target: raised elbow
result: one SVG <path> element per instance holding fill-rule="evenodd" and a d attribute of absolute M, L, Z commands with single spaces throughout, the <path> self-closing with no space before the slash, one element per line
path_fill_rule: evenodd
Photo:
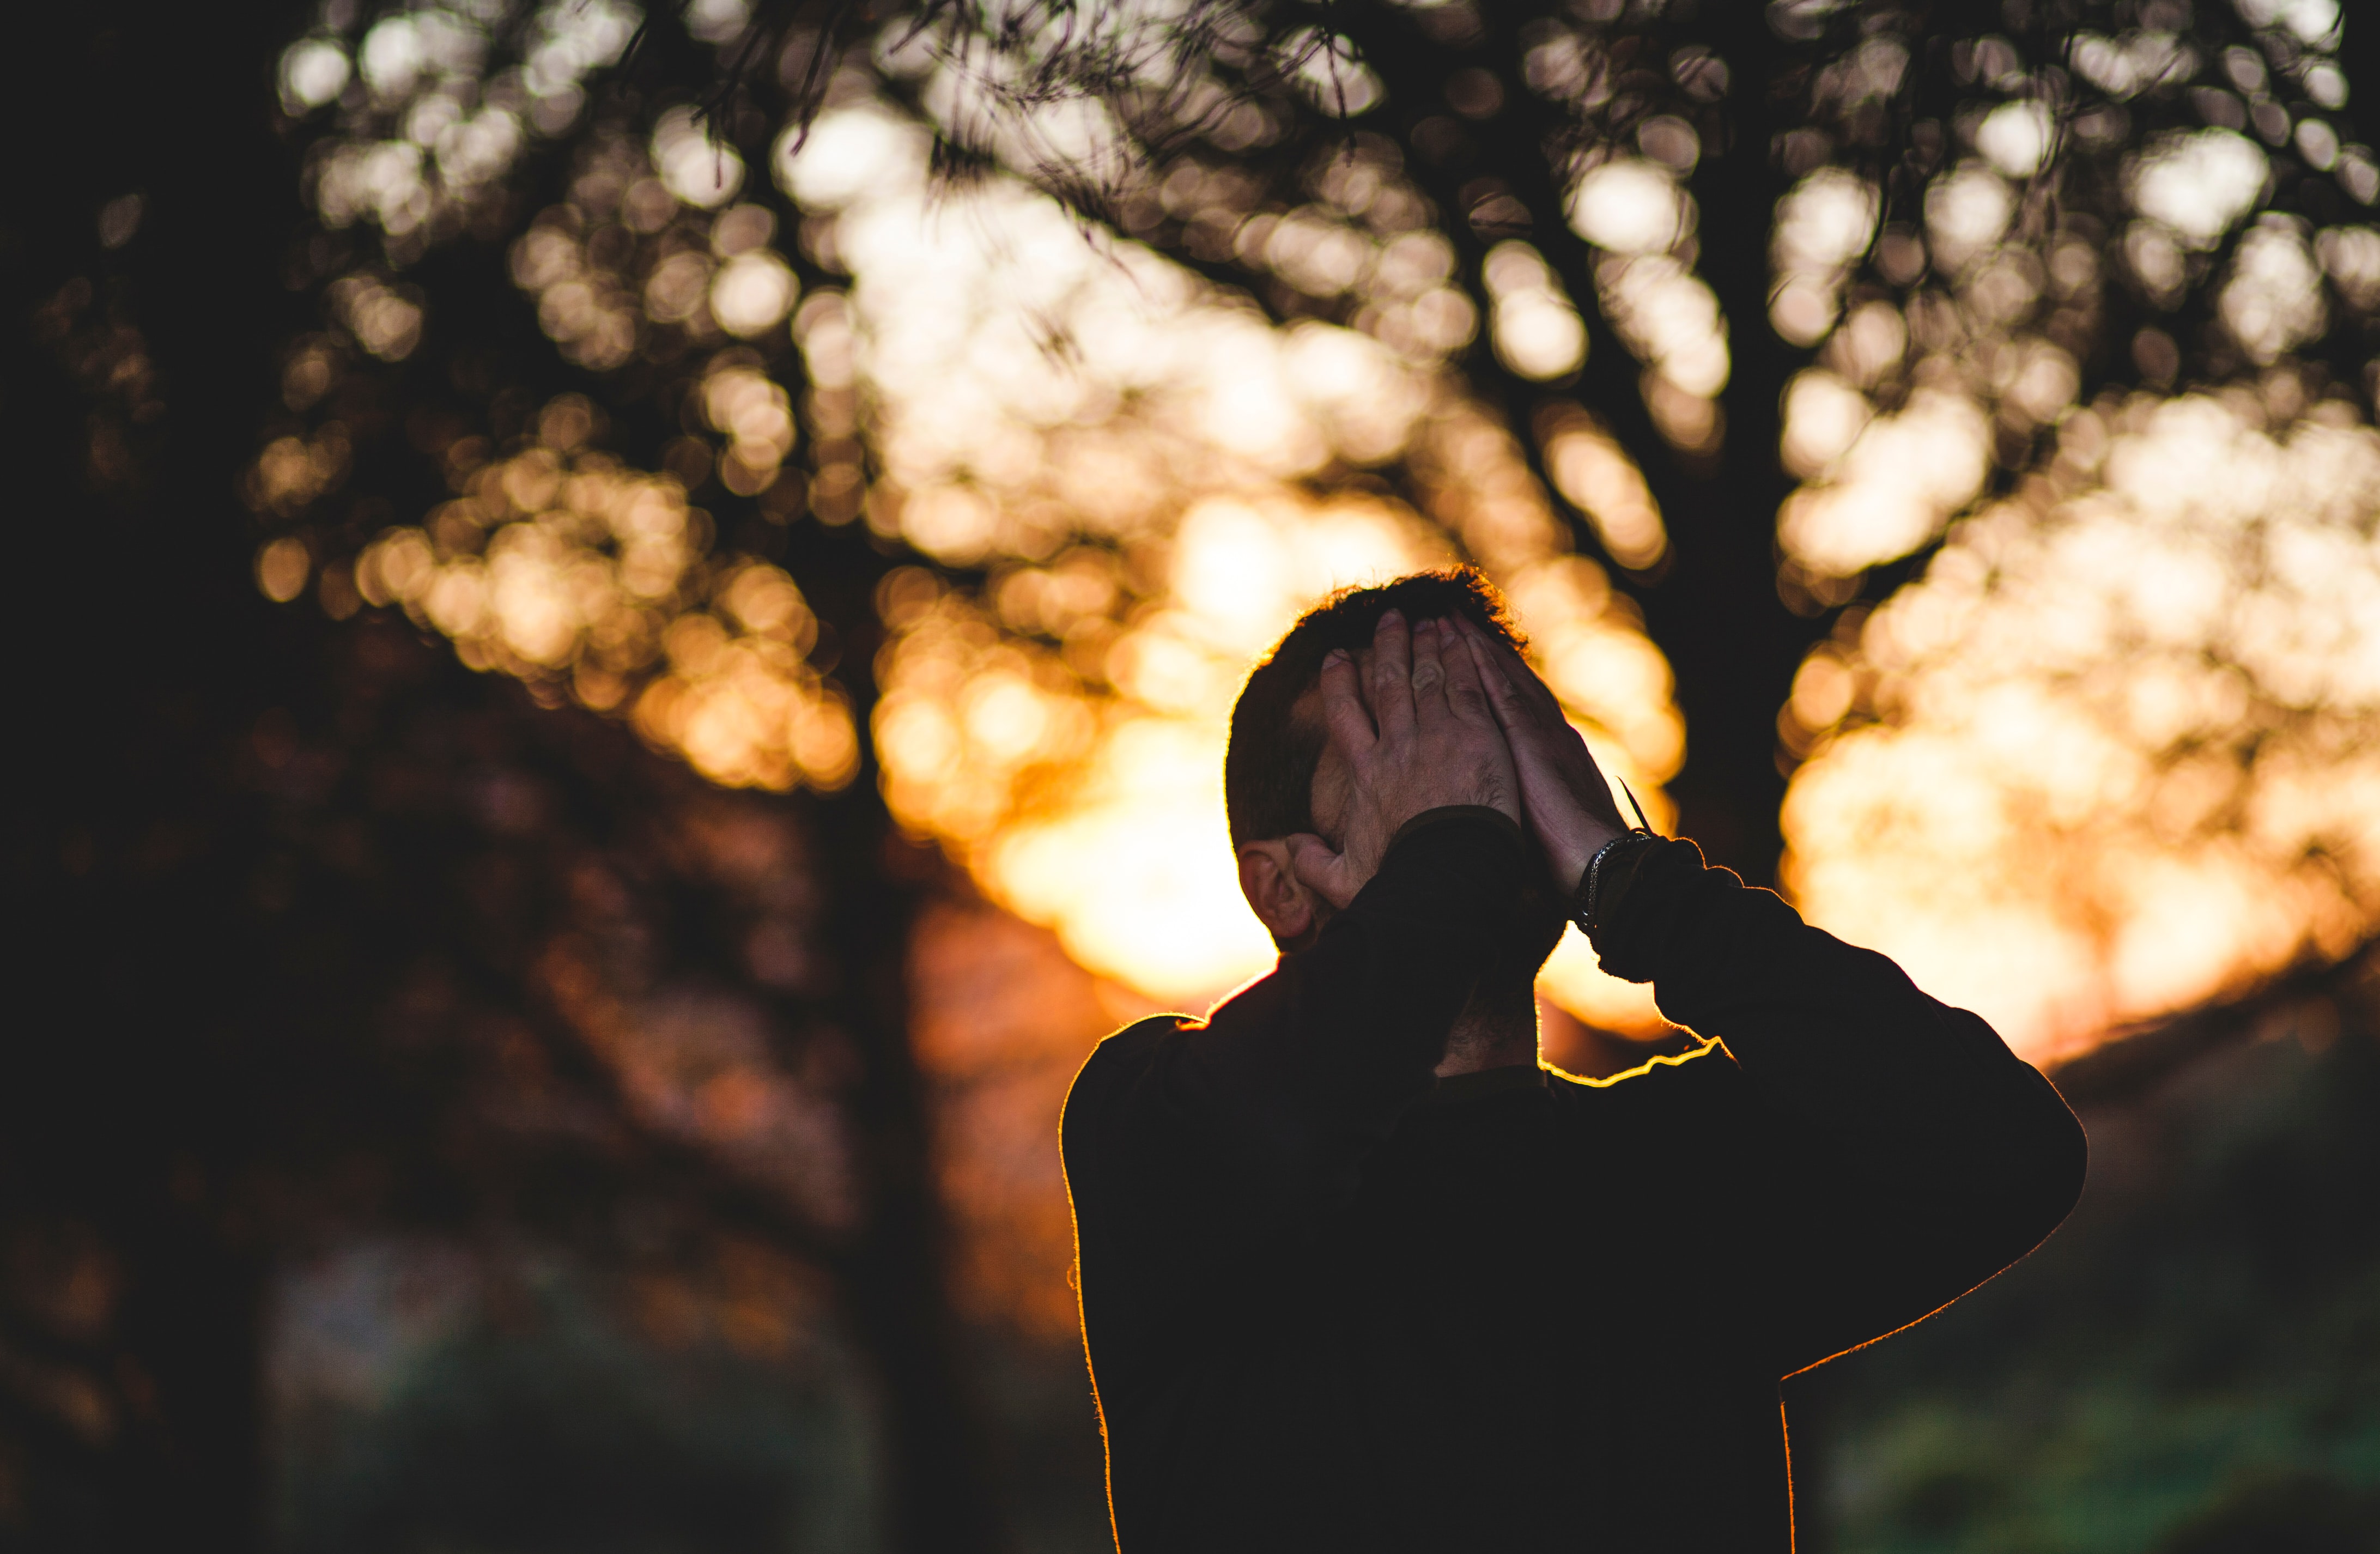
<path fill-rule="evenodd" d="M 2030 1242 L 2036 1244 L 2063 1222 L 2080 1200 L 2087 1176 L 2088 1141 L 2083 1125 L 2046 1080 L 2042 1080 L 2040 1114 L 2025 1131 L 2022 1158 L 2011 1176 L 2022 1185 L 2024 1216 L 2033 1227 Z"/>

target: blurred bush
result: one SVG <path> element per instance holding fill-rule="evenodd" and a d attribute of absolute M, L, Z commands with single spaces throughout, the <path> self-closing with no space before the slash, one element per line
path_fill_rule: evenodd
<path fill-rule="evenodd" d="M 2090 1182 L 2078 1211 L 2043 1249 L 1941 1317 L 1789 1384 L 1799 1477 L 1821 1480 L 1809 1546 L 1870 1554 L 2014 1549 L 2084 1554 L 2368 1550 L 2380 1536 L 2380 1012 L 2369 958 L 2345 974 L 2131 1038 L 2067 1066 L 2059 1077 L 2092 1135 Z"/>

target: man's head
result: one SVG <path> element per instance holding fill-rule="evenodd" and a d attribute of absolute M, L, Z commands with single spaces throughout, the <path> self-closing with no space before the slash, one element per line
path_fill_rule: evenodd
<path fill-rule="evenodd" d="M 1251 674 L 1233 708 L 1225 768 L 1227 814 L 1232 845 L 1317 831 L 1312 787 L 1327 740 L 1317 695 L 1322 660 L 1335 648 L 1366 659 L 1382 613 L 1394 608 L 1410 623 L 1463 615 L 1517 650 L 1524 644 L 1495 588 L 1475 568 L 1465 566 L 1407 576 L 1376 587 L 1342 589 L 1305 613 Z"/>
<path fill-rule="evenodd" d="M 1323 659 L 1337 648 L 1367 661 L 1380 617 L 1393 608 L 1411 623 L 1461 616 L 1480 626 L 1493 639 L 1517 651 L 1524 644 L 1494 587 L 1473 567 L 1410 575 L 1378 587 L 1342 589 L 1305 613 L 1253 672 L 1233 710 L 1225 769 L 1227 815 L 1245 895 L 1281 948 L 1301 948 L 1328 920 L 1331 909 L 1296 876 L 1284 838 L 1300 833 L 1315 833 L 1335 846 L 1346 795 L 1347 767 L 1329 749 L 1318 686 Z M 1559 935 L 1560 917 L 1548 904 L 1550 929 L 1526 968 L 1531 977 Z"/>

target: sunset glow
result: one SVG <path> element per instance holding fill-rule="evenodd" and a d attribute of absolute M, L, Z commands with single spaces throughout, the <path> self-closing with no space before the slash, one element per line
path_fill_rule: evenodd
<path fill-rule="evenodd" d="M 1220 803 L 1227 712 L 1246 671 L 1303 610 L 1335 588 L 1474 559 L 1508 589 L 1548 675 L 1607 765 L 1658 811 L 1685 748 L 1666 662 L 1595 564 L 1578 556 L 1512 433 L 1470 401 L 1446 362 L 1480 327 L 1394 164 L 1353 157 L 1332 170 L 1320 199 L 1265 230 L 1263 259 L 1299 289 L 1367 297 L 1353 328 L 1307 320 L 1283 328 L 1165 257 L 1084 225 L 1020 180 L 993 176 L 960 191 L 935 188 L 920 126 L 859 100 L 779 140 L 766 168 L 851 282 L 802 294 L 742 163 L 673 114 L 645 140 L 602 139 L 564 203 L 537 215 L 510 251 L 510 273 L 564 357 L 595 372 L 621 367 L 655 327 L 714 342 L 691 412 L 717 440 L 700 454 L 730 492 L 866 526 L 948 570 L 896 570 L 877 599 L 888 627 L 871 733 L 894 815 L 960 858 L 992 899 L 1057 933 L 1070 954 L 1099 976 L 1192 1007 L 1270 965 L 1272 947 L 1239 896 Z M 859 738 L 837 686 L 808 662 L 818 633 L 796 583 L 776 566 L 717 555 L 710 519 L 686 497 L 688 464 L 646 474 L 605 455 L 593 407 L 565 397 L 541 412 L 533 445 L 505 454 L 468 442 L 445 455 L 455 500 L 371 541 L 346 586 L 451 637 L 465 661 L 628 718 L 640 735 L 724 785 L 833 790 L 858 768 Z M 1631 346 L 1658 359 L 1691 410 L 1725 383 L 1726 350 L 1707 292 L 1663 251 L 1675 231 L 1610 273 Z M 1652 566 L 1668 543 L 1661 516 L 1628 454 L 1585 414 L 1561 409 L 1553 475 L 1624 565 Z M 1495 346 L 1531 377 L 1568 373 L 1593 344 L 1543 258 L 1515 241 L 1492 260 Z M 350 140 L 326 148 L 315 193 L 329 221 L 373 221 L 395 243 L 419 221 L 388 152 Z M 1658 1027 L 1647 995 L 1604 977 L 1574 934 L 1547 973 L 1550 997 L 1609 1029 Z M 257 506 L 295 512 L 345 475 L 336 423 L 312 443 L 284 438 L 256 464 Z M 390 360 L 411 351 L 424 316 L 411 293 L 366 278 L 346 306 L 358 338 Z M 570 63 L 613 46 L 598 18 L 556 23 L 554 89 L 527 106 L 559 115 Z M 808 477 L 794 403 L 767 365 L 789 336 L 808 372 Z M 307 585 L 309 556 L 285 548 L 259 552 L 260 587 L 281 598 Z M 322 91 L 330 67 L 309 42 L 285 66 L 293 95 Z M 1417 504 L 1350 476 L 1393 463 L 1412 472 Z M 1651 163 L 1609 197 L 1683 199 Z M 1220 183 L 1179 197 L 1227 205 L 1240 191 Z M 470 200 L 474 184 L 452 178 L 435 199 Z M 628 249 L 595 232 L 646 234 Z M 862 433 L 881 467 L 861 469 Z"/>
<path fill-rule="evenodd" d="M 981 590 L 953 591 L 919 571 L 888 587 L 888 618 L 901 634 L 885 657 L 876 733 L 895 813 L 954 847 L 997 900 L 1057 932 L 1082 965 L 1160 997 L 1195 1005 L 1271 964 L 1271 945 L 1240 897 L 1221 809 L 1221 756 L 1230 706 L 1248 669 L 1305 607 L 1333 589 L 1473 556 L 1506 584 L 1554 683 L 1615 770 L 1652 797 L 1683 756 L 1666 665 L 1588 561 L 1565 554 L 1560 529 L 1510 437 L 1463 405 L 1432 360 L 1357 333 L 1312 323 L 1274 330 L 1143 249 L 1097 247 L 1044 199 L 1008 186 L 929 203 L 919 141 L 865 109 L 829 116 L 784 173 L 789 188 L 837 205 L 837 247 L 853 263 L 857 370 L 877 395 L 894 491 L 873 498 L 869 516 L 931 554 L 990 569 Z M 1291 482 L 1331 458 L 1365 465 L 1402 455 L 1428 469 L 1442 497 L 1427 513 L 1374 494 L 1312 494 Z M 1653 1024 L 1645 999 L 1602 976 L 1582 943 L 1548 974 L 1551 993 L 1584 1017 L 1629 1029 Z M 1658 555 L 1660 519 L 1625 471 L 1597 487 L 1638 554 Z M 1509 259 L 1517 296 L 1536 261 L 1524 251 Z M 860 170 L 818 161 L 832 153 L 866 159 Z"/>
<path fill-rule="evenodd" d="M 1797 684 L 1795 706 L 1828 725 L 1851 713 L 1798 772 L 1784 810 L 1788 881 L 1816 921 L 1897 957 L 1931 990 L 1982 1012 L 2027 1053 L 2054 1056 L 2107 1030 L 2244 986 L 2302 957 L 2340 955 L 2380 921 L 2380 558 L 2371 528 L 2380 504 L 2380 436 L 2339 405 L 2301 407 L 2285 378 L 2262 399 L 2244 394 L 2103 403 L 2068 421 L 2047 481 L 1958 526 L 1923 579 L 1868 617 L 1851 656 Z"/>
<path fill-rule="evenodd" d="M 1663 114 L 1572 166 L 1564 212 L 1593 261 L 1567 276 L 1524 237 L 1490 244 L 1475 308 L 1395 145 L 1358 134 L 1291 208 L 1265 210 L 1229 165 L 1184 163 L 1145 195 L 1281 287 L 1342 310 L 1285 324 L 1114 227 L 1084 221 L 1018 174 L 1059 165 L 1121 177 L 1119 123 L 1097 103 L 1014 114 L 966 69 L 919 43 L 887 58 L 945 131 L 969 127 L 1007 172 L 938 187 L 926 121 L 858 90 L 747 161 L 675 108 L 633 136 L 589 128 L 568 200 L 527 220 L 509 273 L 563 358 L 590 373 L 621 370 L 668 329 L 707 354 L 666 470 L 623 466 L 588 400 L 554 398 L 516 447 L 466 438 L 443 455 L 453 500 L 382 529 L 351 564 L 284 532 L 255 550 L 256 586 L 272 599 L 393 605 L 452 639 L 464 661 L 613 713 L 722 785 L 835 790 L 873 739 L 893 813 L 1097 975 L 1192 1006 L 1268 965 L 1271 949 L 1236 892 L 1219 792 L 1225 718 L 1249 666 L 1302 609 L 1334 588 L 1461 559 L 1479 562 L 1512 596 L 1545 673 L 1603 760 L 1657 811 L 1686 747 L 1665 660 L 1598 565 L 1576 555 L 1514 432 L 1471 397 L 1451 363 L 1476 338 L 1519 380 L 1560 385 L 1598 349 L 1633 355 L 1655 426 L 1689 455 L 1719 446 L 1732 326 L 1697 271 L 1694 124 Z M 1811 650 L 1778 725 L 1793 759 L 1786 881 L 1818 919 L 1886 949 L 2046 1052 L 2348 943 L 2367 923 L 2359 618 L 2368 432 L 2341 402 L 2310 405 L 2283 366 L 2258 391 L 2077 405 L 2080 347 L 2112 264 L 2155 299 L 2222 255 L 2212 305 L 2251 364 L 2268 368 L 2331 326 L 2325 285 L 2359 308 L 2380 293 L 2380 237 L 2258 211 L 2265 152 L 2224 127 L 2145 136 L 2117 169 L 2129 225 L 2101 250 L 2042 224 L 2034 182 L 2067 132 L 2028 99 L 2010 98 L 1928 178 L 1915 225 L 1888 226 L 1876 185 L 1841 165 L 1799 172 L 1775 211 L 1767 327 L 1815 355 L 1787 386 L 1779 455 L 1802 484 L 1777 515 L 1785 594 L 1815 611 L 1854 599 L 1865 572 L 1953 536 L 1918 583 Z M 380 362 L 408 360 L 433 320 L 403 266 L 492 189 L 534 138 L 580 133 L 584 80 L 624 48 L 636 14 L 615 4 L 540 8 L 526 62 L 467 91 L 485 42 L 432 8 L 376 22 L 352 49 L 309 36 L 284 55 L 279 91 L 291 114 L 365 94 L 309 155 L 308 191 L 327 227 L 376 227 L 387 252 L 325 288 L 345 338 Z M 686 491 L 709 475 L 771 516 L 861 525 L 919 560 L 885 579 L 873 722 L 856 727 L 795 579 L 728 551 Z M 1544 473 L 1621 567 L 1657 577 L 1670 535 L 1641 468 L 1598 418 L 1557 396 L 1532 411 Z M 335 419 L 265 444 L 248 482 L 260 516 L 289 519 L 349 478 L 349 431 Z M 1573 935 L 1546 974 L 1552 997 L 1607 1028 L 1651 1028 L 1648 995 L 1604 977 Z M 2131 33 L 2076 43 L 2074 67 L 2118 98 L 2154 90 L 2172 61 Z M 1898 91 L 1911 57 L 1882 36 L 1847 55 L 1820 93 L 1846 111 Z M 319 335 L 286 368 L 292 409 L 316 402 L 337 373 L 337 345 Z M 2009 449 L 2039 435 L 2055 455 L 2010 498 L 1987 499 Z M 2297 136 L 2353 195 L 2365 164 L 2310 118 Z M 1587 91 L 1574 58 L 1532 54 L 1538 91 Z M 1617 338 L 1594 339 L 1570 296 L 1591 285 Z M 796 281 L 795 248 L 847 284 Z"/>

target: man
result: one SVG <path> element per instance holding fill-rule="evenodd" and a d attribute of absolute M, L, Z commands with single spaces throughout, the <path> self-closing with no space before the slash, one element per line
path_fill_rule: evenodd
<path fill-rule="evenodd" d="M 1198 1020 L 1160 1016 L 1109 1037 L 1076 1077 L 1062 1123 L 1085 1331 L 1109 1448 L 1111 1506 L 1122 1554 L 1178 1550 L 1790 1550 L 1792 1521 L 1779 1378 L 1925 1317 L 2024 1254 L 2061 1220 L 2080 1191 L 2085 1143 L 2060 1098 L 1973 1015 L 1926 998 L 1886 958 L 1837 941 L 1680 842 L 1628 830 L 1584 745 L 1525 663 L 1489 585 L 1467 570 L 1342 594 L 1305 617 L 1254 673 L 1234 710 L 1225 787 L 1244 892 L 1283 952 L 1277 969 Z M 1583 917 L 1608 971 L 1653 985 L 1663 1013 L 1709 1044 L 1598 1085 L 1538 1068 L 1532 980 L 1572 911 Z"/>

